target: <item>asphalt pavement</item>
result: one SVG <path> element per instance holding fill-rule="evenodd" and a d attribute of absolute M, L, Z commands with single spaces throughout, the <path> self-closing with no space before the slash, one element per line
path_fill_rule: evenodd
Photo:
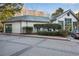
<path fill-rule="evenodd" d="M 51 39 L 53 40 L 42 38 L 29 37 L 15 36 L 0 35 L 0 56 L 79 56 L 79 43 L 74 41 L 69 40 L 71 41 L 57 40 L 55 40 Z M 69 37 L 68 39 L 70 39 Z"/>

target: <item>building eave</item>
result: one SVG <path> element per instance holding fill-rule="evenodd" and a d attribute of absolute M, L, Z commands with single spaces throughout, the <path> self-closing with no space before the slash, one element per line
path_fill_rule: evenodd
<path fill-rule="evenodd" d="M 44 23 L 48 23 L 50 21 L 27 21 L 23 20 L 20 20 L 16 21 L 6 21 L 1 23 L 9 23 L 20 22 L 39 22 Z"/>

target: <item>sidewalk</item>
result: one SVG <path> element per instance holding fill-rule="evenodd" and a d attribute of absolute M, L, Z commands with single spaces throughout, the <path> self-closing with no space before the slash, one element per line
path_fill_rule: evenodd
<path fill-rule="evenodd" d="M 29 37 L 42 38 L 47 39 L 58 40 L 62 40 L 69 41 L 68 38 L 61 37 L 57 36 L 46 36 L 38 35 L 26 34 L 19 34 L 7 33 L 0 33 L 2 35 L 7 35 L 20 36 Z"/>
<path fill-rule="evenodd" d="M 70 41 L 79 43 L 79 40 L 77 39 L 75 39 L 69 36 L 68 38 Z"/>

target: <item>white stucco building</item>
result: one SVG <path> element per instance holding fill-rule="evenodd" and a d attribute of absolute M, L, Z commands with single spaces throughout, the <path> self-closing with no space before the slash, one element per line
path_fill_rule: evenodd
<path fill-rule="evenodd" d="M 36 32 L 36 29 L 34 28 L 34 24 L 45 24 L 50 22 L 50 20 L 54 21 L 51 23 L 57 23 L 61 25 L 62 27 L 62 29 L 72 31 L 75 29 L 76 29 L 77 23 L 77 18 L 73 12 L 74 11 L 69 10 L 65 11 L 65 12 L 61 14 L 56 16 L 52 16 L 51 20 L 49 17 L 39 16 L 32 16 L 28 15 L 22 16 L 13 17 L 9 20 L 5 22 L 3 22 L 4 24 L 4 32 L 7 32 L 7 29 L 9 31 L 8 32 L 12 33 L 23 33 L 23 29 L 21 29 L 25 26 L 33 27 L 33 32 Z M 7 28 L 9 27 L 12 29 L 9 30 Z"/>
<path fill-rule="evenodd" d="M 33 27 L 33 32 L 37 32 L 36 31 L 34 27 L 34 24 L 44 24 L 49 22 L 49 18 L 47 17 L 38 16 L 24 15 L 25 16 L 21 16 L 13 17 L 9 20 L 5 22 L 3 22 L 4 24 L 4 32 L 11 33 L 23 33 L 23 27 L 27 27 L 25 26 L 29 27 Z M 8 30 L 8 28 L 9 28 L 9 29 Z"/>

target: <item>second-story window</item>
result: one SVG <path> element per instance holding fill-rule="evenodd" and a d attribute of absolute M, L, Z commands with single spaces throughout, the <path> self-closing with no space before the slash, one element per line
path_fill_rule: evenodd
<path fill-rule="evenodd" d="M 70 16 L 70 13 L 68 11 L 67 16 Z"/>

